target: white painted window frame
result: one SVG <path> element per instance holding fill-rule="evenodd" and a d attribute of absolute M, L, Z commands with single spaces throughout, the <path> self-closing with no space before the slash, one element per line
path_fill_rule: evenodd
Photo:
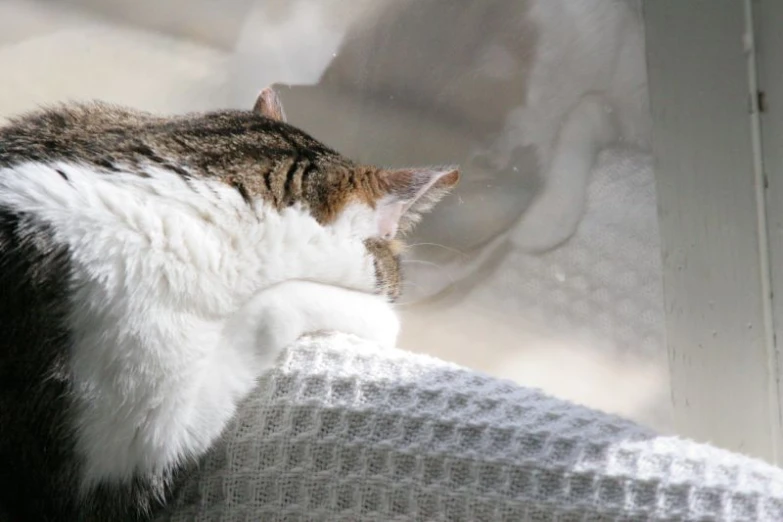
<path fill-rule="evenodd" d="M 777 105 L 783 102 L 783 2 L 779 0 L 644 0 L 648 68 L 662 253 L 667 336 L 676 432 L 781 464 L 781 366 L 775 331 L 783 322 L 783 108 Z"/>

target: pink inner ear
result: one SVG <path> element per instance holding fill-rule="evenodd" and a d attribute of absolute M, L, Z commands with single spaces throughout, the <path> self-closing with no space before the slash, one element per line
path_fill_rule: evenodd
<path fill-rule="evenodd" d="M 409 199 L 403 209 L 403 213 L 407 212 L 417 201 L 435 185 L 437 184 L 440 179 L 449 172 L 429 171 L 424 171 L 419 173 L 420 178 L 422 179 L 418 180 L 420 184 L 413 198 Z"/>
<path fill-rule="evenodd" d="M 398 229 L 400 218 L 401 220 L 405 207 L 405 203 L 400 201 L 392 201 L 385 203 L 381 203 L 378 207 L 377 211 L 378 215 L 378 230 L 379 236 L 385 239 L 391 239 L 395 237 Z"/>
<path fill-rule="evenodd" d="M 401 220 L 414 204 L 435 186 L 439 185 L 445 188 L 451 188 L 456 184 L 459 178 L 459 171 L 453 168 L 444 170 L 422 169 L 402 169 L 386 171 L 386 175 L 391 179 L 394 190 L 385 200 L 380 202 L 377 208 L 378 222 L 378 233 L 380 237 L 390 239 L 396 236 Z"/>
<path fill-rule="evenodd" d="M 454 187 L 459 179 L 459 171 L 455 168 L 450 168 L 442 170 L 430 169 L 424 169 L 401 169 L 389 172 L 389 175 L 397 180 L 399 199 L 406 200 L 407 204 L 403 211 L 403 213 L 409 209 L 413 204 L 436 185 L 442 186 L 446 188 Z"/>

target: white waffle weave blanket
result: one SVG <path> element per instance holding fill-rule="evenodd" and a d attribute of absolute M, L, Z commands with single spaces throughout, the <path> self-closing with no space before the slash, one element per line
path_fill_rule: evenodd
<path fill-rule="evenodd" d="M 783 471 L 761 462 L 705 445 L 656 434 L 633 423 L 549 397 L 536 390 L 524 388 L 424 356 L 394 350 L 385 351 L 346 335 L 305 338 L 285 353 L 274 370 L 266 374 L 220 442 L 186 482 L 164 520 L 173 521 L 592 521 L 783 521 Z"/>

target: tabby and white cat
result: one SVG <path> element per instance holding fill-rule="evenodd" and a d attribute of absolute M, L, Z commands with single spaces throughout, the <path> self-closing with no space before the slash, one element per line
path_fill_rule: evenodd
<path fill-rule="evenodd" d="M 408 228 L 458 181 L 457 169 L 386 169 L 354 163 L 285 122 L 275 92 L 264 89 L 253 111 L 226 111 L 165 118 L 101 103 L 63 106 L 18 117 L 0 131 L 0 323 L 5 328 L 0 339 L 0 509 L 12 520 L 140 520 L 164 503 L 180 472 L 208 449 L 262 373 L 284 347 L 305 333 L 328 329 L 352 333 L 388 345 L 394 345 L 399 325 L 390 304 L 398 295 L 401 283 L 397 234 Z"/>

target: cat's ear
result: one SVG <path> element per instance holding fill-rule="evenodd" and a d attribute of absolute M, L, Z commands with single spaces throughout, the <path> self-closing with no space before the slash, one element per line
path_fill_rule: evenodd
<path fill-rule="evenodd" d="M 281 102 L 276 92 L 271 87 L 267 87 L 260 91 L 253 108 L 253 112 L 277 121 L 286 122 L 286 116 Z"/>
<path fill-rule="evenodd" d="M 389 188 L 389 192 L 378 205 L 379 231 L 380 236 L 389 239 L 395 237 L 398 232 L 405 232 L 418 222 L 422 213 L 428 211 L 458 183 L 460 175 L 457 168 L 450 167 L 443 169 L 409 169 L 387 170 L 382 173 Z"/>

